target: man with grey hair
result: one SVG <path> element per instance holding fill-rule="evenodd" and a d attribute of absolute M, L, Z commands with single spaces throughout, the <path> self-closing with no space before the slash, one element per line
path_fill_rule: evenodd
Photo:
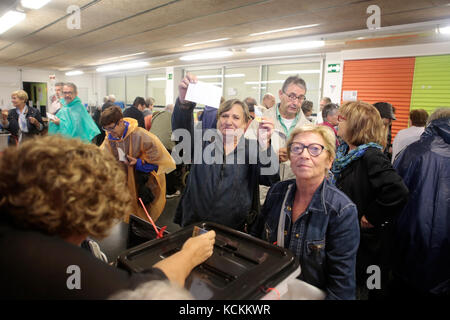
<path fill-rule="evenodd" d="M 61 101 L 63 97 L 62 92 L 64 84 L 63 82 L 59 82 L 55 84 L 55 96 L 54 94 L 51 98 L 51 102 L 49 106 L 48 111 L 49 113 L 55 115 L 63 105 Z"/>
<path fill-rule="evenodd" d="M 306 118 L 301 108 L 302 104 L 306 99 L 306 84 L 304 80 L 298 76 L 290 76 L 284 82 L 282 88 L 278 91 L 280 103 L 272 108 L 266 110 L 263 114 L 263 119 L 266 118 L 273 120 L 275 127 L 271 139 L 271 147 L 278 152 L 279 164 L 280 165 L 279 172 L 281 181 L 296 178 L 290 167 L 290 162 L 288 158 L 287 147 L 286 143 L 292 131 L 296 128 L 311 124 Z M 249 139 L 256 139 L 259 121 L 252 121 L 244 136 Z M 265 186 L 260 186 L 260 199 L 263 203 L 269 188 Z"/>
<path fill-rule="evenodd" d="M 394 257 L 393 272 L 394 280 L 391 287 L 392 297 L 402 296 L 402 298 L 416 297 L 444 297 L 450 295 L 450 280 L 449 276 L 450 264 L 449 246 L 450 228 L 449 200 L 450 196 L 449 180 L 450 174 L 450 106 L 436 110 L 428 119 L 428 124 L 419 140 L 411 144 L 402 151 L 394 162 L 394 167 L 403 179 L 411 195 L 402 212 L 398 217 L 395 224 L 393 244 L 394 250 L 392 257 Z"/>
<path fill-rule="evenodd" d="M 72 83 L 65 83 L 63 87 L 63 94 L 66 105 L 60 109 L 55 119 L 50 121 L 48 133 L 51 134 L 59 134 L 71 138 L 78 138 L 86 142 L 91 142 L 94 137 L 101 133 L 100 132 L 97 126 L 77 95 L 77 86 Z"/>

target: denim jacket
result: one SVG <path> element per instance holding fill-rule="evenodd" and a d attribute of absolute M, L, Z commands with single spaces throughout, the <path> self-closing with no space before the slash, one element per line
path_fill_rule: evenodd
<path fill-rule="evenodd" d="M 310 203 L 304 213 L 292 224 L 291 215 L 296 189 L 296 180 L 289 180 L 280 182 L 272 186 L 268 193 L 264 206 L 258 219 L 251 230 L 251 234 L 273 243 L 284 242 L 284 247 L 292 250 L 300 261 L 301 269 L 300 279 L 325 291 L 327 299 L 355 299 L 355 272 L 356 256 L 360 238 L 357 210 L 356 206 L 346 195 L 331 184 L 328 180 L 324 179 L 323 183 L 316 190 Z M 284 231 L 279 231 L 280 213 L 284 213 Z"/>

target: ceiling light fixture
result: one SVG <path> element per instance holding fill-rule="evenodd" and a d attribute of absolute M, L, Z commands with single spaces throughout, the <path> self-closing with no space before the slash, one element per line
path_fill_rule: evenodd
<path fill-rule="evenodd" d="M 186 44 L 184 45 L 185 47 L 197 45 L 201 44 L 210 43 L 216 42 L 223 41 L 231 39 L 232 38 L 219 38 L 221 39 L 217 39 L 205 41 L 192 43 Z"/>
<path fill-rule="evenodd" d="M 296 26 L 294 27 L 279 29 L 272 30 L 263 32 L 255 33 L 250 34 L 250 36 L 256 36 L 266 34 L 281 32 L 294 30 L 308 28 L 314 27 L 319 25 L 321 24 L 312 24 L 310 25 Z"/>
<path fill-rule="evenodd" d="M 5 32 L 20 22 L 25 19 L 26 15 L 25 13 L 11 10 L 6 13 L 2 16 L 0 18 L 0 34 L 4 33 Z"/>
<path fill-rule="evenodd" d="M 164 77 L 156 77 L 154 78 L 149 78 L 146 80 L 151 81 L 164 81 L 167 79 Z"/>
<path fill-rule="evenodd" d="M 313 74 L 318 73 L 319 75 L 321 71 L 319 70 L 291 70 L 289 71 L 281 71 L 277 73 L 280 74 L 285 75 L 292 74 Z"/>
<path fill-rule="evenodd" d="M 209 52 L 196 54 L 183 56 L 179 59 L 181 60 L 186 61 L 198 60 L 219 58 L 228 57 L 234 54 L 230 51 L 216 51 L 214 52 Z"/>
<path fill-rule="evenodd" d="M 199 79 L 209 79 L 220 78 L 223 76 L 221 75 L 201 75 L 196 77 Z M 229 74 L 224 76 L 226 78 L 234 78 L 245 77 L 245 74 Z"/>
<path fill-rule="evenodd" d="M 80 75 L 84 74 L 84 72 L 80 70 L 73 70 L 75 71 L 66 72 L 65 75 L 68 76 L 73 76 Z"/>
<path fill-rule="evenodd" d="M 95 70 L 98 72 L 106 72 L 122 70 L 135 69 L 145 67 L 149 65 L 149 63 L 147 62 L 134 62 L 132 63 L 116 64 L 104 66 L 100 67 Z"/>
<path fill-rule="evenodd" d="M 450 34 L 450 26 L 445 26 L 447 27 L 439 27 L 438 30 L 440 34 Z"/>
<path fill-rule="evenodd" d="M 21 0 L 21 5 L 26 8 L 33 9 L 39 9 L 41 8 L 49 2 L 52 0 Z"/>
<path fill-rule="evenodd" d="M 265 53 L 272 52 L 289 51 L 307 49 L 321 47 L 325 45 L 324 41 L 304 41 L 302 42 L 297 42 L 281 44 L 261 46 L 257 47 L 253 47 L 246 50 L 249 53 Z"/>
<path fill-rule="evenodd" d="M 284 83 L 285 80 L 270 80 L 268 81 L 251 81 L 245 82 L 246 85 L 250 85 L 265 84 L 269 84 Z"/>

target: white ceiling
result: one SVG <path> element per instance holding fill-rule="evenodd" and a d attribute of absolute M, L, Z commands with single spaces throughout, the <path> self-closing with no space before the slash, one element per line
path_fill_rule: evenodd
<path fill-rule="evenodd" d="M 326 52 L 350 49 L 447 41 L 450 39 L 434 33 L 437 24 L 450 24 L 450 0 L 382 0 L 376 1 L 350 0 L 173 0 L 54 0 L 39 10 L 25 9 L 27 19 L 0 36 L 0 65 L 5 65 L 62 70 L 82 69 L 86 71 L 94 70 L 97 65 L 123 60 L 148 60 L 154 68 L 172 65 L 183 54 L 214 48 L 228 48 L 235 52 L 233 59 L 248 59 L 262 55 L 249 55 L 244 49 L 252 45 L 276 41 L 293 41 L 299 39 L 323 39 L 327 45 L 319 49 L 294 51 L 290 54 Z M 374 3 L 381 8 L 381 29 L 375 32 L 367 29 L 366 21 L 369 16 L 365 10 Z M 71 5 L 77 5 L 81 11 L 81 29 L 67 29 L 68 14 L 66 9 Z M 320 24 L 315 27 L 249 37 L 251 33 L 311 24 Z M 231 38 L 224 41 L 185 47 L 189 43 L 211 40 L 219 38 Z M 5 10 L 20 0 L 1 0 L 0 11 Z M 118 57 L 142 52 L 146 54 L 122 58 Z"/>

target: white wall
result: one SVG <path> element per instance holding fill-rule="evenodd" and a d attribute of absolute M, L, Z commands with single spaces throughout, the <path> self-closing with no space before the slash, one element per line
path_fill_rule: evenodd
<path fill-rule="evenodd" d="M 342 55 L 341 51 L 336 53 L 327 53 L 325 58 L 325 62 L 323 68 L 324 76 L 322 97 L 329 97 L 333 103 L 340 104 L 340 96 L 342 88 L 343 63 Z M 327 68 L 328 64 L 340 64 L 341 69 L 339 73 L 328 73 Z"/>

